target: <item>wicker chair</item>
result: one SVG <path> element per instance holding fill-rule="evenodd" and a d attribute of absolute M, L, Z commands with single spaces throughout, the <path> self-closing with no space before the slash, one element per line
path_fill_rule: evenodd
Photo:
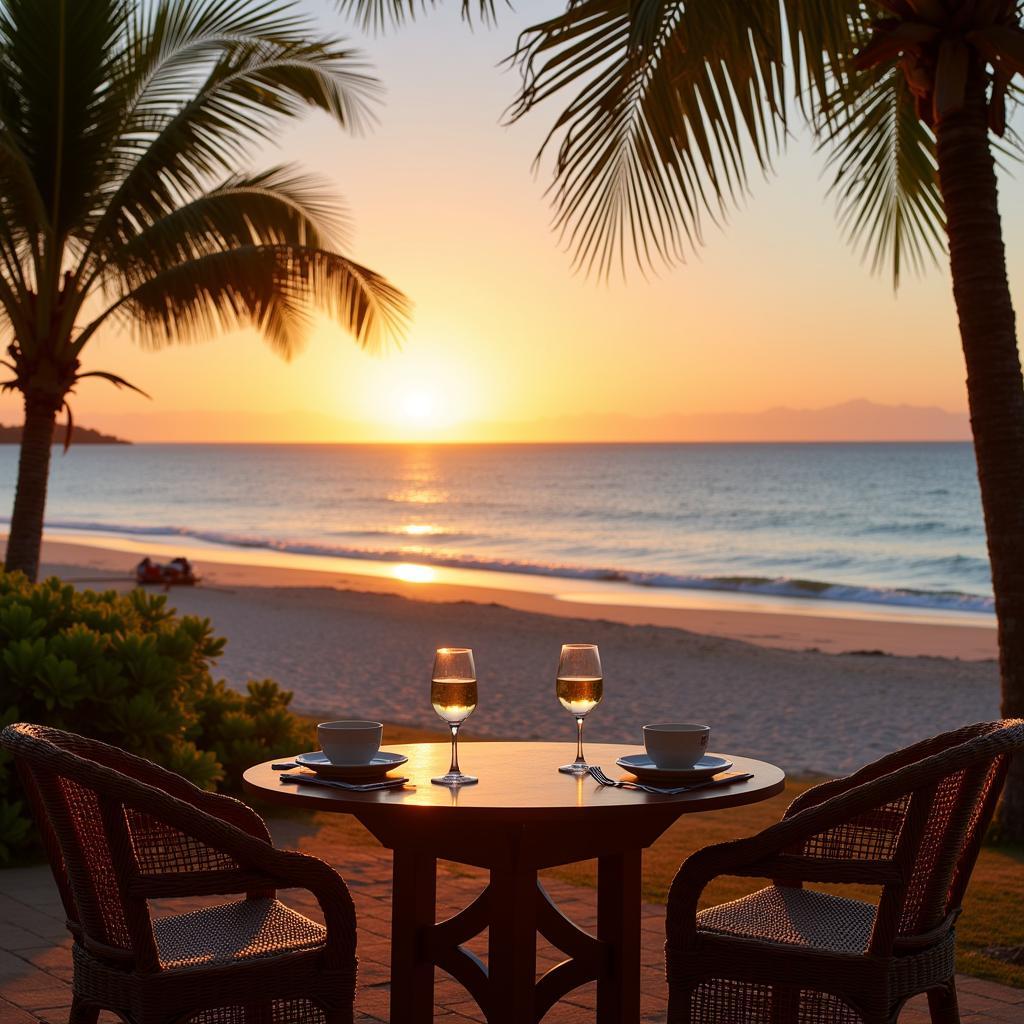
<path fill-rule="evenodd" d="M 199 790 L 181 777 L 111 746 L 52 728 L 17 723 L 0 732 L 0 745 L 13 753 L 41 831 L 72 934 L 74 974 L 71 1024 L 95 1024 L 100 1009 L 109 1009 L 135 1024 L 193 1021 L 208 1024 L 351 1024 L 356 975 L 354 907 L 346 885 L 331 867 L 316 858 L 273 848 L 264 820 L 239 800 Z M 172 916 L 151 917 L 148 900 L 244 893 L 244 898 Z M 309 889 L 322 907 L 326 928 L 308 919 L 274 898 L 276 887 Z"/>
<path fill-rule="evenodd" d="M 792 803 L 781 822 L 750 838 L 704 848 L 689 858 L 676 875 L 668 898 L 666 954 L 670 1024 L 886 1024 L 896 1020 L 906 999 L 926 991 L 934 1024 L 959 1022 L 954 975 L 956 917 L 986 829 L 992 816 L 1012 753 L 1024 747 L 1024 719 L 970 726 L 920 743 L 883 758 L 849 777 L 810 788 Z M 771 885 L 738 900 L 697 912 L 698 898 L 709 881 L 720 874 L 772 879 Z M 878 905 L 803 888 L 802 883 L 863 883 L 880 889 Z"/>

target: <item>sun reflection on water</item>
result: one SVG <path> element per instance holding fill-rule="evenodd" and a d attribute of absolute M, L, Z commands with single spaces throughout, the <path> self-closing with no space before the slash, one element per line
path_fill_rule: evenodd
<path fill-rule="evenodd" d="M 407 535 L 417 536 L 428 535 L 438 532 L 438 528 L 430 524 L 420 523 L 410 523 L 401 526 L 401 532 Z"/>
<path fill-rule="evenodd" d="M 405 490 L 397 491 L 388 494 L 387 500 L 394 503 L 427 505 L 444 503 L 447 499 L 447 492 L 421 487 L 412 487 Z"/>
<path fill-rule="evenodd" d="M 392 570 L 392 575 L 403 582 L 416 583 L 426 583 L 433 582 L 436 578 L 436 571 L 428 566 L 412 563 L 401 563 L 394 566 Z"/>

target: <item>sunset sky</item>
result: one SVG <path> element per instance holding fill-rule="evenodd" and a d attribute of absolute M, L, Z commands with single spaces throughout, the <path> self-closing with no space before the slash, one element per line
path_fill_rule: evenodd
<path fill-rule="evenodd" d="M 688 265 L 664 272 L 658 280 L 600 283 L 577 276 L 549 228 L 545 170 L 532 176 L 531 160 L 556 108 L 536 113 L 525 123 L 503 128 L 502 113 L 515 94 L 516 74 L 495 66 L 511 50 L 518 29 L 561 4 L 522 3 L 525 13 L 503 15 L 499 28 L 468 30 L 452 8 L 385 37 L 359 40 L 388 90 L 377 129 L 362 139 L 346 135 L 325 118 L 311 117 L 283 138 L 280 152 L 260 153 L 258 164 L 294 159 L 332 179 L 351 210 L 356 229 L 351 255 L 388 276 L 415 301 L 414 319 L 404 349 L 375 357 L 361 353 L 343 333 L 324 323 L 314 332 L 304 353 L 287 365 L 247 332 L 157 354 L 139 351 L 125 338 L 110 335 L 87 351 L 87 368 L 118 371 L 153 395 L 152 401 L 93 382 L 81 388 L 75 407 L 77 421 L 141 440 L 367 440 L 543 437 L 549 427 L 534 421 L 566 416 L 589 419 L 597 436 L 603 417 L 757 411 L 773 405 L 815 407 L 862 397 L 877 401 L 964 409 L 964 376 L 946 267 L 905 283 L 896 297 L 887 278 L 872 276 L 839 234 L 823 167 L 806 134 L 797 135 L 774 180 L 757 180 L 750 200 Z M 1001 201 L 1016 304 L 1024 306 L 1024 184 L 1003 174 Z M 359 38 L 325 0 L 310 0 L 309 8 L 340 33 Z M 0 420 L 16 419 L 16 402 L 3 398 Z"/>

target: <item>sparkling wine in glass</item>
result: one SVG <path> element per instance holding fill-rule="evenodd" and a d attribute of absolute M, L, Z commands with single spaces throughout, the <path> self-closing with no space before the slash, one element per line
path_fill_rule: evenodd
<path fill-rule="evenodd" d="M 472 650 L 467 648 L 441 648 L 436 651 L 431 686 L 431 703 L 436 714 L 450 726 L 452 747 L 450 768 L 447 774 L 431 779 L 432 783 L 452 787 L 476 783 L 478 778 L 463 774 L 459 769 L 457 748 L 459 728 L 477 707 L 477 680 Z"/>
<path fill-rule="evenodd" d="M 603 699 L 603 676 L 598 647 L 591 644 L 567 644 L 562 647 L 556 682 L 556 695 L 562 707 L 577 719 L 577 756 L 574 762 L 559 768 L 559 772 L 579 776 L 586 775 L 589 769 L 583 754 L 583 721 Z"/>

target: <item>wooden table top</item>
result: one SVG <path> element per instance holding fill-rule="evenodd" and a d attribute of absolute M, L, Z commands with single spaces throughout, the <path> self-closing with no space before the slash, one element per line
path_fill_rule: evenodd
<path fill-rule="evenodd" d="M 785 772 L 769 763 L 732 755 L 734 773 L 752 773 L 753 778 L 730 785 L 697 790 L 675 796 L 658 795 L 601 786 L 588 776 L 580 779 L 557 772 L 557 767 L 573 760 L 574 747 L 572 743 L 528 742 L 470 742 L 460 744 L 459 757 L 462 772 L 479 777 L 479 783 L 454 789 L 432 784 L 430 778 L 445 774 L 449 766 L 450 744 L 441 742 L 389 746 L 389 751 L 406 755 L 410 760 L 391 774 L 410 778 L 411 786 L 395 790 L 360 793 L 280 781 L 280 773 L 269 766 L 288 759 L 283 758 L 253 766 L 244 773 L 244 786 L 252 795 L 274 803 L 323 811 L 354 814 L 358 817 L 458 812 L 461 820 L 578 820 L 577 815 L 627 820 L 653 812 L 662 816 L 670 804 L 674 815 L 713 810 L 763 801 L 784 790 Z M 589 763 L 600 765 L 613 778 L 630 777 L 615 765 L 617 757 L 645 752 L 641 746 L 587 743 L 584 750 Z"/>

